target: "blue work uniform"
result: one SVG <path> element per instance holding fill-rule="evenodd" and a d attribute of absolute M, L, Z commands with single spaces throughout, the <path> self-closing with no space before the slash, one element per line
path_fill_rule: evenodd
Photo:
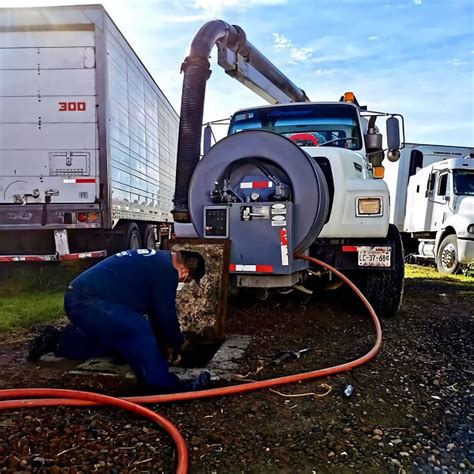
<path fill-rule="evenodd" d="M 172 391 L 178 389 L 179 381 L 175 375 L 169 373 L 169 365 L 162 349 L 168 346 L 178 350 L 184 342 L 176 312 L 176 293 L 178 282 L 178 272 L 173 266 L 171 252 L 141 249 L 121 252 L 104 260 L 86 271 L 73 280 L 65 296 L 65 311 L 72 324 L 61 330 L 55 355 L 72 359 L 85 359 L 97 357 L 119 356 L 127 361 L 140 383 L 149 388 L 164 391 Z"/>

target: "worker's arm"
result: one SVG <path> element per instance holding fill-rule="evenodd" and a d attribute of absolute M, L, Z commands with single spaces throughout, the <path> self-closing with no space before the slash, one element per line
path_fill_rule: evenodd
<path fill-rule="evenodd" d="M 177 282 L 174 276 L 164 275 L 158 282 L 159 284 L 153 292 L 152 303 L 152 307 L 148 315 L 151 324 L 154 330 L 155 334 L 161 345 L 172 348 L 178 352 L 185 341 L 183 334 L 181 332 L 176 309 L 176 292 Z"/>

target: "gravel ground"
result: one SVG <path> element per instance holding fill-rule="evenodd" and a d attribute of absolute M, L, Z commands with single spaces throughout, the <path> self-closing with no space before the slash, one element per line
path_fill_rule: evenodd
<path fill-rule="evenodd" d="M 384 340 L 381 352 L 375 360 L 351 372 L 315 381 L 279 388 L 283 394 L 325 393 L 327 383 L 333 391 L 323 397 L 292 397 L 279 395 L 268 390 L 225 398 L 152 407 L 173 421 L 185 435 L 190 451 L 191 472 L 474 472 L 473 394 L 473 284 L 450 281 L 407 279 L 403 306 L 397 318 L 383 321 Z M 0 417 L 0 472 L 108 472 L 172 472 L 175 466 L 173 446 L 168 437 L 146 421 L 113 409 L 48 408 L 3 412 Z M 251 345 L 242 363 L 242 374 L 264 367 L 253 379 L 259 379 L 316 369 L 343 362 L 364 354 L 373 345 L 373 332 L 367 316 L 357 310 L 344 292 L 332 292 L 309 302 L 299 297 L 289 299 L 277 298 L 263 302 L 249 302 L 241 298 L 230 307 L 229 333 L 252 334 Z M 4 335 L 0 341 L 0 388 L 41 386 L 78 388 L 73 379 L 64 374 L 70 362 L 29 364 L 23 361 L 26 348 L 25 333 Z M 300 349 L 305 347 L 313 349 L 301 358 L 277 368 L 269 365 L 273 355 L 281 349 Z M 95 380 L 81 384 L 79 388 L 120 395 L 131 388 Z M 354 385 L 354 394 L 349 398 L 342 396 L 346 384 Z"/>

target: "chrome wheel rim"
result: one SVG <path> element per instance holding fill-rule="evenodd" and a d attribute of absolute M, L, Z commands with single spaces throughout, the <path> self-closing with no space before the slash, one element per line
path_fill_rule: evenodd
<path fill-rule="evenodd" d="M 130 244 L 130 248 L 131 250 L 135 250 L 139 249 L 139 240 L 137 235 L 135 234 L 134 233 L 131 237 Z"/>
<path fill-rule="evenodd" d="M 451 243 L 448 243 L 443 249 L 441 255 L 441 263 L 444 269 L 449 270 L 451 270 L 456 264 L 456 250 L 455 246 Z"/>
<path fill-rule="evenodd" d="M 147 240 L 146 247 L 147 249 L 151 250 L 155 249 L 155 241 L 153 235 L 149 235 Z"/>

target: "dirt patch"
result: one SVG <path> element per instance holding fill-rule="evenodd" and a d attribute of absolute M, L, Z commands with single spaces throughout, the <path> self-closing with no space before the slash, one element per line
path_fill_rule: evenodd
<path fill-rule="evenodd" d="M 408 278 L 406 282 L 405 298 L 399 317 L 383 321 L 384 340 L 381 352 L 375 360 L 353 371 L 330 378 L 279 388 L 281 393 L 324 392 L 323 382 L 333 389 L 326 397 L 286 397 L 267 391 L 210 400 L 152 407 L 176 423 L 189 443 L 191 472 L 388 472 L 437 471 L 460 472 L 473 470 L 473 456 L 469 449 L 469 428 L 472 424 L 472 411 L 468 408 L 472 395 L 473 313 L 472 304 L 474 293 L 472 284 Z M 119 411 L 105 408 L 91 409 L 49 408 L 2 413 L 0 420 L 0 470 L 7 472 L 172 472 L 174 468 L 173 448 L 169 438 L 148 422 Z M 241 297 L 231 303 L 229 314 L 229 333 L 252 335 L 252 341 L 243 361 L 242 372 L 260 372 L 248 378 L 261 379 L 325 367 L 356 358 L 369 350 L 373 343 L 373 332 L 367 316 L 343 305 L 341 293 L 329 293 L 310 301 L 298 295 L 259 302 Z M 71 380 L 64 376 L 66 367 L 48 361 L 30 365 L 23 360 L 26 348 L 25 332 L 1 336 L 0 345 L 1 387 L 70 387 Z M 280 367 L 270 365 L 274 355 L 284 349 L 300 349 L 311 347 L 307 354 Z M 104 393 L 123 393 L 124 387 L 112 387 L 101 381 L 98 386 L 88 388 Z M 345 398 L 341 392 L 348 383 L 356 388 L 352 397 Z"/>

